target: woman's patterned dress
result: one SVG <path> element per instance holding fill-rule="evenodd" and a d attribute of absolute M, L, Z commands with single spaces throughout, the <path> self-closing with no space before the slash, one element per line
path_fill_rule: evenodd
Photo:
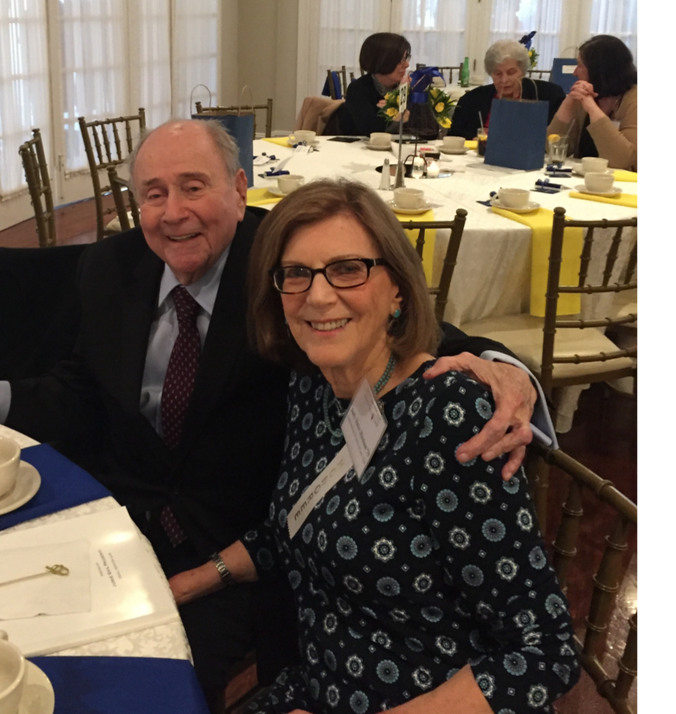
<path fill-rule="evenodd" d="M 321 375 L 292 377 L 285 454 L 266 525 L 242 539 L 261 576 L 281 567 L 286 571 L 297 603 L 303 666 L 283 672 L 275 685 L 248 708 L 256 712 L 287 712 L 297 707 L 314 713 L 365 714 L 391 708 L 437 687 L 469 662 L 478 684 L 495 713 L 551 712 L 551 702 L 574 685 L 579 674 L 567 604 L 547 559 L 522 470 L 507 483 L 501 477 L 502 460 L 461 464 L 453 457 L 458 447 L 479 431 L 492 414 L 492 397 L 482 386 L 459 373 L 449 373 L 428 381 L 421 377 L 428 363 L 383 397 L 381 403 L 389 425 L 375 455 L 361 479 L 352 470 L 318 503 L 292 541 L 289 537 L 285 518 L 303 492 L 345 444 L 342 435 L 332 436 L 325 421 L 324 391 L 331 388 Z M 329 419 L 335 432 L 348 402 L 336 400 L 329 391 Z"/>

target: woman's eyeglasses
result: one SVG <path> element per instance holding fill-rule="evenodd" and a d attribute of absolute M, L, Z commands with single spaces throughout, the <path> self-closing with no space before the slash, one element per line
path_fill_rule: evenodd
<path fill-rule="evenodd" d="M 360 286 L 367 282 L 372 268 L 379 265 L 387 265 L 386 261 L 381 258 L 372 259 L 354 258 L 353 259 L 341 260 L 327 264 L 324 268 L 314 269 L 304 266 L 288 266 L 276 268 L 269 271 L 276 289 L 280 292 L 286 294 L 295 294 L 304 292 L 309 290 L 316 275 L 321 273 L 332 288 L 347 289 Z"/>

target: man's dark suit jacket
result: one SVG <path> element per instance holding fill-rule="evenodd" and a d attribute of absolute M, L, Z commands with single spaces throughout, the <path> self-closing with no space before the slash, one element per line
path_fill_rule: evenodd
<path fill-rule="evenodd" d="M 452 123 L 448 133 L 452 136 L 462 136 L 470 140 L 474 139 L 481 124 L 479 112 L 485 124 L 490 113 L 492 102 L 495 96 L 495 86 L 491 84 L 478 87 L 464 94 L 459 100 L 452 117 Z M 551 122 L 559 107 L 565 98 L 565 94 L 560 86 L 551 82 L 524 78 L 522 82 L 523 99 L 545 101 L 549 103 L 548 118 L 548 123 Z"/>

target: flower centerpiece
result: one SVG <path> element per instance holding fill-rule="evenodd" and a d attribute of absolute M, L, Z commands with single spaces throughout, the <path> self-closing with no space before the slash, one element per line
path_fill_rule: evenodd
<path fill-rule="evenodd" d="M 539 59 L 539 55 L 537 51 L 532 45 L 532 40 L 537 31 L 531 31 L 528 35 L 524 35 L 518 42 L 522 44 L 527 48 L 530 64 L 530 68 L 531 70 L 535 68 Z"/>
<path fill-rule="evenodd" d="M 456 103 L 443 89 L 445 85 L 440 71 L 434 67 L 424 67 L 412 73 L 409 78 L 410 83 L 409 106 L 403 121 L 418 122 L 422 113 L 432 117 L 438 126 L 448 129 L 451 124 L 451 116 Z M 399 105 L 399 86 L 386 94 L 383 99 L 378 102 L 378 114 L 384 118 L 389 123 L 400 120 Z M 426 129 L 430 134 L 430 129 L 416 126 L 409 129 Z M 408 117 L 409 109 L 412 113 L 412 118 Z"/>

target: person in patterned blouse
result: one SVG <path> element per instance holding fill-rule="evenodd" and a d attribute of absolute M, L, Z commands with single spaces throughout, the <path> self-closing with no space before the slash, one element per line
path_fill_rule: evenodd
<path fill-rule="evenodd" d="M 545 553 L 523 470 L 507 482 L 500 478 L 502 459 L 461 463 L 454 458 L 458 447 L 473 436 L 492 415 L 494 400 L 484 386 L 456 371 L 425 380 L 423 373 L 433 363 L 437 332 L 420 261 L 392 212 L 370 188 L 354 182 L 322 180 L 306 185 L 283 200 L 260 225 L 250 265 L 252 333 L 260 353 L 295 366 L 291 379 L 285 451 L 267 522 L 220 554 L 234 581 L 247 582 L 285 571 L 296 598 L 302 664 L 282 672 L 275 683 L 247 706 L 246 712 L 292 712 L 363 714 L 385 710 L 408 714 L 435 712 L 515 714 L 552 711 L 551 703 L 576 683 L 579 673 L 568 606 Z M 348 459 L 344 476 L 314 503 L 308 496 L 346 444 L 340 425 L 353 395 L 365 378 L 375 390 L 388 426 L 366 469 L 358 476 Z M 287 520 L 302 495 L 310 504 L 291 538 Z"/>

